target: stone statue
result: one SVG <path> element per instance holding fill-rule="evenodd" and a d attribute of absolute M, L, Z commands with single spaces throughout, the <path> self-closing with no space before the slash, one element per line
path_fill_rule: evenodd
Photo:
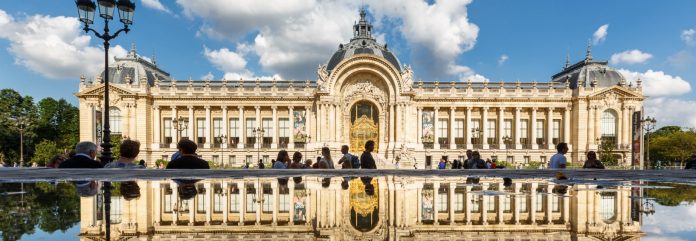
<path fill-rule="evenodd" d="M 413 71 L 411 67 L 407 65 L 404 65 L 404 69 L 401 74 L 402 76 L 404 87 L 403 85 L 403 90 L 410 90 L 412 89 L 413 79 Z"/>
<path fill-rule="evenodd" d="M 326 85 L 327 81 L 328 81 L 329 75 L 328 71 L 326 69 L 326 64 L 322 64 L 324 65 L 319 65 L 317 69 L 317 73 L 318 77 L 319 77 L 317 81 L 317 85 L 320 90 L 326 90 L 328 89 Z"/>

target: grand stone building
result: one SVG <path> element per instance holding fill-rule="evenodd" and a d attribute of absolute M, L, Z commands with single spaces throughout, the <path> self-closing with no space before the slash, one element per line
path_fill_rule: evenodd
<path fill-rule="evenodd" d="M 481 178 L 477 182 L 468 182 L 466 177 L 422 177 L 386 175 L 369 180 L 353 179 L 345 189 L 341 187 L 342 177 L 324 178 L 305 175 L 300 182 L 286 179 L 286 184 L 275 178 L 208 179 L 193 184 L 173 181 L 135 181 L 117 184 L 120 194 L 111 197 L 111 217 L 104 216 L 101 194 L 81 198 L 80 240 L 99 240 L 105 229 L 105 218 L 111 219 L 111 236 L 117 240 L 368 240 L 475 240 L 524 241 L 639 240 L 644 234 L 640 229 L 643 198 L 638 198 L 642 189 L 629 186 L 600 187 L 595 184 L 578 184 L 569 187 L 542 179 L 516 179 L 508 187 L 498 178 Z M 374 195 L 366 194 L 365 182 L 374 187 Z M 183 199 L 183 190 L 197 190 Z"/>
<path fill-rule="evenodd" d="M 82 76 L 78 93 L 80 113 L 80 140 L 100 141 L 103 115 L 109 115 L 113 134 L 142 142 L 140 157 L 151 165 L 156 159 L 168 159 L 175 150 L 177 140 L 187 138 L 199 143 L 199 153 L 205 159 L 229 166 L 241 166 L 244 162 L 269 161 L 281 149 L 304 152 L 307 158 L 315 158 L 323 146 L 331 148 L 337 160 L 339 146 L 349 144 L 353 152 L 360 153 L 365 140 L 374 140 L 377 144 L 376 153 L 382 167 L 432 168 L 441 158 L 460 159 L 466 149 L 480 150 L 485 158 L 494 158 L 514 163 L 545 162 L 555 153 L 554 143 L 569 142 L 571 161 L 582 162 L 587 151 L 597 149 L 601 143 L 609 144 L 622 165 L 638 165 L 631 157 L 633 113 L 641 110 L 644 98 L 640 81 L 630 84 L 604 61 L 593 60 L 589 47 L 585 58 L 574 64 L 566 63 L 562 70 L 545 82 L 444 82 L 415 80 L 411 67 L 402 64 L 386 45 L 379 44 L 371 34 L 372 26 L 366 19 L 365 12 L 361 12 L 359 21 L 353 28 L 354 37 L 347 44 L 340 44 L 338 50 L 316 70 L 317 80 L 176 80 L 155 63 L 139 57 L 134 47 L 126 57 L 117 59 L 110 67 L 110 113 L 102 113 L 104 88 L 101 75 L 93 81 Z"/>

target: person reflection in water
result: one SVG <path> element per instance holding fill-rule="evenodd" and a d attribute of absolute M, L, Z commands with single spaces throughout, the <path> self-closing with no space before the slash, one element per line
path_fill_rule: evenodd
<path fill-rule="evenodd" d="M 208 162 L 197 157 L 196 153 L 197 147 L 196 143 L 192 141 L 187 139 L 182 139 L 177 145 L 177 147 L 182 156 L 172 161 L 167 165 L 166 169 L 210 169 Z"/>
<path fill-rule="evenodd" d="M 120 183 L 119 189 L 123 197 L 126 201 L 130 201 L 136 199 L 137 199 L 141 196 L 139 184 L 135 181 L 127 181 Z"/>

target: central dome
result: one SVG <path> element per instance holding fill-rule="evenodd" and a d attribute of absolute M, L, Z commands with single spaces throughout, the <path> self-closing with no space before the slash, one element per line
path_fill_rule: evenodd
<path fill-rule="evenodd" d="M 331 72 L 342 60 L 347 59 L 357 54 L 368 54 L 378 56 L 384 58 L 396 68 L 400 73 L 400 62 L 393 53 L 388 50 L 386 44 L 381 45 L 371 36 L 372 26 L 366 19 L 366 11 L 361 8 L 360 15 L 360 21 L 354 25 L 353 30 L 354 36 L 348 44 L 339 44 L 339 48 L 333 55 L 327 65 L 327 71 Z"/>

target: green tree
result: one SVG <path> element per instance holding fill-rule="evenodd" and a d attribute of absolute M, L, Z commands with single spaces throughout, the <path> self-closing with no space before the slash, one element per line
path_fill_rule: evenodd
<path fill-rule="evenodd" d="M 35 150 L 34 155 L 31 160 L 36 163 L 40 166 L 45 166 L 47 163 L 53 156 L 58 155 L 63 153 L 63 150 L 57 147 L 56 143 L 53 141 L 45 140 L 45 139 L 35 146 Z"/>
<path fill-rule="evenodd" d="M 35 136 L 35 123 L 32 121 L 36 119 L 36 109 L 33 102 L 33 98 L 29 96 L 22 96 L 17 92 L 11 89 L 2 89 L 0 92 L 0 117 L 0 155 L 4 162 L 16 162 L 19 160 L 20 134 L 19 128 L 17 128 L 17 122 L 12 118 L 21 117 L 27 119 L 29 124 L 23 130 L 25 160 L 29 160 L 33 153 L 33 148 Z"/>
<path fill-rule="evenodd" d="M 605 166 L 614 166 L 618 165 L 618 161 L 617 157 L 613 154 L 614 149 L 615 151 L 616 144 L 614 140 L 610 139 L 603 139 L 600 143 L 599 149 L 598 152 L 598 157 L 602 162 Z"/>
<path fill-rule="evenodd" d="M 111 135 L 111 142 L 113 146 L 111 149 L 112 153 L 112 157 L 116 160 L 119 158 L 120 154 L 120 145 L 122 142 L 122 136 L 120 135 Z"/>
<path fill-rule="evenodd" d="M 79 109 L 73 106 L 63 99 L 57 100 L 49 97 L 41 100 L 37 105 L 38 112 L 37 127 L 38 138 L 56 141 L 57 147 L 63 149 L 72 149 L 79 139 Z"/>
<path fill-rule="evenodd" d="M 696 132 L 692 131 L 680 131 L 668 133 L 663 135 L 659 135 L 651 136 L 650 141 L 650 154 L 651 164 L 654 165 L 658 159 L 659 160 L 666 164 L 665 162 L 671 162 L 671 165 L 678 165 L 682 163 L 692 155 L 696 154 Z"/>

